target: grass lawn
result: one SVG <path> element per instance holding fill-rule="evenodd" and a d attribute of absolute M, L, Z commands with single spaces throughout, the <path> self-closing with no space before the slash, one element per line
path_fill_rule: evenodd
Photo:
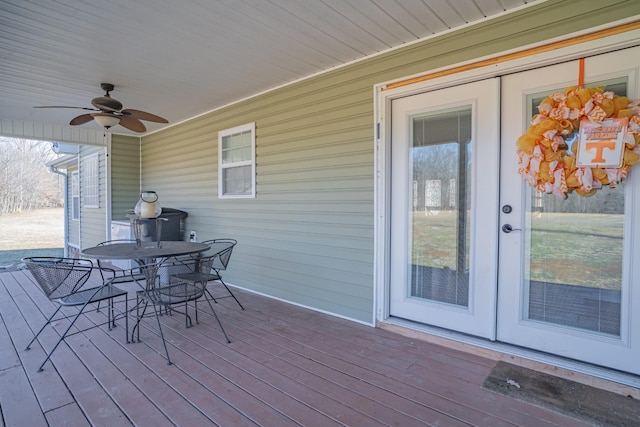
<path fill-rule="evenodd" d="M 530 225 L 532 230 L 529 251 L 531 280 L 562 284 L 569 284 L 619 290 L 622 281 L 623 225 L 623 215 L 605 214 L 542 213 L 532 215 Z M 456 269 L 456 211 L 441 211 L 427 215 L 423 212 L 415 212 L 413 219 L 413 264 L 439 268 Z"/>
<path fill-rule="evenodd" d="M 0 215 L 0 268 L 8 269 L 17 267 L 21 258 L 29 256 L 62 256 L 64 244 L 64 208 L 42 209 L 34 211 Z"/>
<path fill-rule="evenodd" d="M 531 219 L 531 225 L 533 230 L 531 244 L 531 279 L 557 283 L 574 284 L 619 290 L 622 281 L 623 227 L 623 215 L 609 214 L 576 214 L 548 213 Z"/>

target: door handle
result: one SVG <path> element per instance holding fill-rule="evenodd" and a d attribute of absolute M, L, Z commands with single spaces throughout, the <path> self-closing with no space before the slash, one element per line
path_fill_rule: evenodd
<path fill-rule="evenodd" d="M 502 227 L 502 231 L 505 233 L 510 233 L 513 231 L 521 231 L 521 229 L 515 229 L 510 225 L 512 224 L 504 224 Z"/>

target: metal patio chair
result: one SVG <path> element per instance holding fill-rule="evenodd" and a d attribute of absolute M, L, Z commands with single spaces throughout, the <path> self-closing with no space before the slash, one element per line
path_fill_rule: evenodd
<path fill-rule="evenodd" d="M 205 256 L 198 258 L 171 258 L 161 261 L 141 265 L 140 268 L 145 278 L 144 281 L 134 278 L 141 288 L 137 293 L 136 316 L 136 323 L 132 331 L 131 337 L 132 341 L 140 341 L 140 322 L 145 317 L 149 304 L 153 309 L 153 315 L 155 316 L 160 336 L 162 340 L 168 365 L 172 363 L 167 348 L 159 316 L 166 314 L 170 315 L 176 312 L 185 315 L 185 325 L 188 329 L 193 324 L 189 312 L 189 303 L 194 304 L 196 323 L 198 323 L 198 300 L 204 296 L 227 342 L 231 342 L 224 328 L 209 299 L 210 295 L 206 287 L 208 273 L 214 256 Z M 200 271 L 206 272 L 204 275 Z"/>
<path fill-rule="evenodd" d="M 115 276 L 115 270 L 95 267 L 90 260 L 69 258 L 47 257 L 29 257 L 22 260 L 45 295 L 58 306 L 55 311 L 36 334 L 26 347 L 27 351 L 44 329 L 55 320 L 71 319 L 70 323 L 65 330 L 40 366 L 38 371 L 42 371 L 44 365 L 62 341 L 67 337 L 107 323 L 109 329 L 116 326 L 115 321 L 117 316 L 114 306 L 114 298 L 124 297 L 125 309 L 119 313 L 125 320 L 125 335 L 128 343 L 127 292 L 112 285 L 112 281 Z M 71 329 L 80 316 L 90 304 L 99 303 L 104 300 L 108 301 L 107 314 L 107 322 L 99 324 L 77 331 L 70 333 Z M 92 273 L 99 270 L 103 278 L 106 272 L 110 275 L 98 286 L 84 287 Z M 63 307 L 73 307 L 79 308 L 75 315 L 67 315 L 53 319 Z"/>
<path fill-rule="evenodd" d="M 205 252 L 205 255 L 213 254 L 214 258 L 212 263 L 211 270 L 207 278 L 209 282 L 220 282 L 229 294 L 230 295 L 213 297 L 211 298 L 217 303 L 217 298 L 227 298 L 231 297 L 235 300 L 242 310 L 244 310 L 244 308 L 240 302 L 223 280 L 221 276 L 221 272 L 226 270 L 230 260 L 233 250 L 237 243 L 236 239 L 226 238 L 206 240 L 202 242 L 211 246 L 209 250 Z"/>

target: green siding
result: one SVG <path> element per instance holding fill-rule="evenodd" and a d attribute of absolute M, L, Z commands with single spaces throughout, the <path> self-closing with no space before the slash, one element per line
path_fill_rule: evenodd
<path fill-rule="evenodd" d="M 132 137 L 121 135 L 113 135 L 111 147 L 111 204 L 112 202 L 111 215 L 113 220 L 126 220 L 126 212 L 134 207 L 139 198 L 140 164 L 140 141 L 139 137 Z"/>
<path fill-rule="evenodd" d="M 374 148 L 373 85 L 552 38 L 640 13 L 640 1 L 573 0 L 569 1 L 549 1 L 514 13 L 340 68 L 244 101 L 142 139 L 143 189 L 158 191 L 161 205 L 188 211 L 187 230 L 197 230 L 199 240 L 217 237 L 233 237 L 239 241 L 226 277 L 230 283 L 279 298 L 368 323 L 373 322 L 374 222 Z M 217 199 L 217 131 L 251 122 L 256 122 L 257 194 L 256 199 L 222 200 Z"/>
<path fill-rule="evenodd" d="M 81 146 L 80 151 L 80 190 L 81 218 L 80 225 L 81 229 L 80 242 L 80 249 L 97 245 L 99 243 L 106 240 L 106 190 L 106 162 L 105 149 L 101 147 L 85 146 Z M 84 181 L 83 172 L 83 163 L 87 157 L 98 152 L 99 178 L 99 208 L 89 208 L 85 207 L 84 193 L 83 186 Z"/>

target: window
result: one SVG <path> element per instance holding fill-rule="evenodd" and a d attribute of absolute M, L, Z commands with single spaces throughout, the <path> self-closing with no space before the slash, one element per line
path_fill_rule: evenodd
<path fill-rule="evenodd" d="M 80 220 L 80 198 L 79 179 L 79 175 L 78 171 L 73 171 L 71 174 L 71 212 L 72 220 Z"/>
<path fill-rule="evenodd" d="M 84 199 L 84 208 L 99 208 L 99 161 L 98 153 L 95 154 L 86 157 L 83 163 L 84 168 L 82 169 L 83 183 L 82 187 Z"/>
<path fill-rule="evenodd" d="M 218 132 L 218 190 L 219 198 L 255 198 L 255 122 Z"/>

